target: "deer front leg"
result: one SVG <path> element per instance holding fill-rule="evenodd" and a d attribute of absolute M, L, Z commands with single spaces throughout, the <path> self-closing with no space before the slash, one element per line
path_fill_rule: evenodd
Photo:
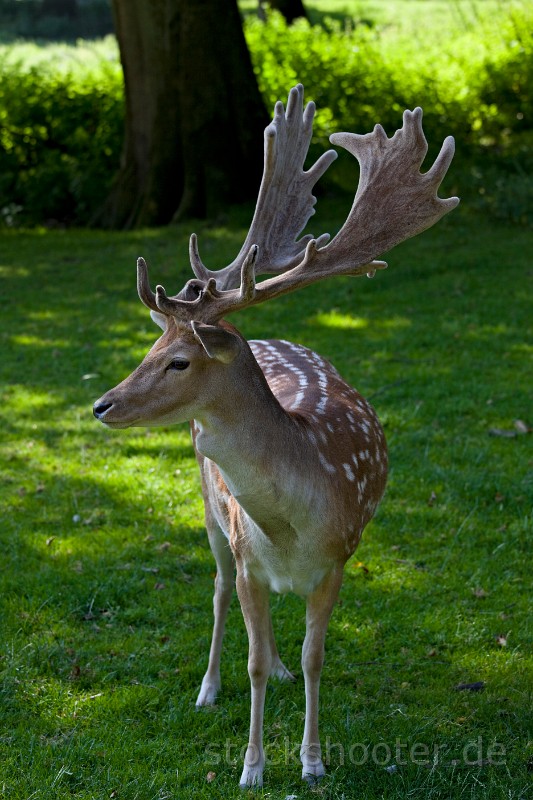
<path fill-rule="evenodd" d="M 241 564 L 237 560 L 237 590 L 247 630 L 249 642 L 248 670 L 251 684 L 251 710 L 249 740 L 244 760 L 244 766 L 240 782 L 241 787 L 262 786 L 264 765 L 263 730 L 264 703 L 268 678 L 272 671 L 271 628 L 268 589 L 255 581 L 249 574 L 245 574 Z"/>
<path fill-rule="evenodd" d="M 234 559 L 227 539 L 206 506 L 206 524 L 210 546 L 216 561 L 217 569 L 213 602 L 214 624 L 208 665 L 196 703 L 197 707 L 214 704 L 221 684 L 220 675 L 220 663 L 225 624 L 233 590 L 234 580 Z"/>
<path fill-rule="evenodd" d="M 307 598 L 306 631 L 302 652 L 302 666 L 305 682 L 306 711 L 304 731 L 300 754 L 302 765 L 302 778 L 310 782 L 317 780 L 325 774 L 325 769 L 322 761 L 318 727 L 318 706 L 320 677 L 324 659 L 324 645 L 327 628 L 333 607 L 338 596 L 343 576 L 342 565 L 337 565 Z"/>

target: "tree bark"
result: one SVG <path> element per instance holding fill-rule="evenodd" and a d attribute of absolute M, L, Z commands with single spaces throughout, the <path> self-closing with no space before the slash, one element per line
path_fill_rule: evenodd
<path fill-rule="evenodd" d="M 113 10 L 124 75 L 126 110 L 124 147 L 121 167 L 108 198 L 94 222 L 105 227 L 124 228 L 164 224 L 179 216 L 202 216 L 229 202 L 238 202 L 256 195 L 261 175 L 263 130 L 268 118 L 260 97 L 235 0 L 113 0 Z"/>

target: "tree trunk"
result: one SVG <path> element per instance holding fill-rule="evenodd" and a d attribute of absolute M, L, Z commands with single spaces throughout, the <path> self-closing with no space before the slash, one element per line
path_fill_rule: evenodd
<path fill-rule="evenodd" d="M 251 198 L 256 194 L 261 176 L 263 131 L 268 119 L 258 91 L 235 0 L 112 0 L 115 24 L 124 74 L 126 107 L 125 140 L 121 167 L 108 198 L 94 222 L 105 227 L 126 227 L 165 224 L 177 216 L 202 216 L 224 204 Z"/>

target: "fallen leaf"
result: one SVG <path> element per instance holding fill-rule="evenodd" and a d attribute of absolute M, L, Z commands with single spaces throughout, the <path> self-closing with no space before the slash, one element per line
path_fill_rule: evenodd
<path fill-rule="evenodd" d="M 216 778 L 216 773 L 212 771 L 209 771 L 206 776 L 206 781 L 210 783 L 211 782 Z"/>
<path fill-rule="evenodd" d="M 514 421 L 514 429 L 489 428 L 489 435 L 507 438 L 514 438 L 520 435 L 529 434 L 533 429 L 522 420 L 518 419 Z"/>
<path fill-rule="evenodd" d="M 525 422 L 519 419 L 518 419 L 514 421 L 514 423 L 516 431 L 520 434 L 526 434 L 531 432 L 532 428 L 528 426 Z"/>
<path fill-rule="evenodd" d="M 497 437 L 509 438 L 513 438 L 518 435 L 516 431 L 512 430 L 496 428 L 489 428 L 489 435 Z"/>

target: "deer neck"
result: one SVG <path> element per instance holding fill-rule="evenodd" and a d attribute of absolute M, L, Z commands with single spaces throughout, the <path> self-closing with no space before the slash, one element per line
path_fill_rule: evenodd
<path fill-rule="evenodd" d="M 278 533 L 280 525 L 290 525 L 298 512 L 298 504 L 295 500 L 295 485 L 303 481 L 305 473 L 306 445 L 311 446 L 311 442 L 304 439 L 296 418 L 284 410 L 270 389 L 258 364 L 250 351 L 245 369 L 239 369 L 238 378 L 224 394 L 223 400 L 195 419 L 195 445 L 198 452 L 215 463 L 231 493 L 253 520 L 266 532 L 273 527 Z M 296 494 L 306 494 L 303 485 Z"/>

